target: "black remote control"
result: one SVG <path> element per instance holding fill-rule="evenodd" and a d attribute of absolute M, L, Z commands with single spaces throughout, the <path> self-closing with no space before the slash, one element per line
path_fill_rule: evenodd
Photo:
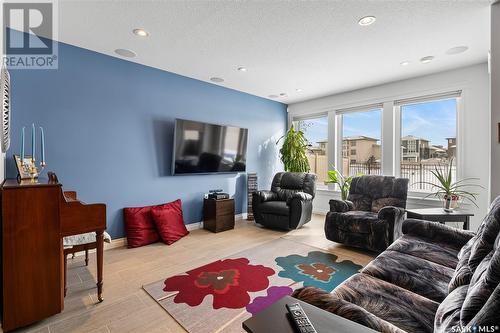
<path fill-rule="evenodd" d="M 310 321 L 299 303 L 295 303 L 293 304 L 286 304 L 286 307 L 296 327 L 300 333 L 317 333 L 317 332 Z"/>

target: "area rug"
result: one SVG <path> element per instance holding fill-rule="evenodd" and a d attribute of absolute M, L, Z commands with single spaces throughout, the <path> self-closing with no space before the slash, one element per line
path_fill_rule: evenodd
<path fill-rule="evenodd" d="M 359 271 L 363 267 L 348 260 L 339 261 L 337 256 L 310 246 L 280 238 L 197 268 L 176 276 L 169 277 L 142 287 L 152 297 L 181 325 L 189 332 L 195 333 L 229 332 L 242 332 L 241 323 L 252 315 L 258 313 L 284 296 L 292 294 L 293 290 L 305 286 L 314 286 L 329 292 L 346 279 Z"/>

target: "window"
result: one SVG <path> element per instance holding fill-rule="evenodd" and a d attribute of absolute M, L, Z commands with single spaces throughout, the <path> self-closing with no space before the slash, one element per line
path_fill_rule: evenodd
<path fill-rule="evenodd" d="M 457 98 L 450 98 L 411 104 L 404 104 L 400 106 L 401 118 L 401 125 L 400 176 L 410 180 L 409 189 L 413 191 L 430 191 L 432 186 L 424 183 L 437 181 L 431 172 L 436 168 L 446 168 L 449 162 L 453 160 L 452 169 L 452 177 L 456 180 L 456 157 Z"/>
<path fill-rule="evenodd" d="M 342 154 L 342 164 L 341 169 L 344 175 L 355 175 L 359 173 L 368 174 L 381 174 L 381 109 L 373 109 L 368 111 L 348 112 L 340 114 L 342 126 L 342 145 L 343 149 Z"/>
<path fill-rule="evenodd" d="M 309 165 L 310 167 L 310 172 L 317 174 L 317 188 L 321 188 L 326 189 L 328 186 L 323 183 L 327 180 L 328 162 L 328 116 L 324 115 L 316 118 L 301 119 L 294 121 L 294 126 L 304 132 L 306 138 L 309 142 L 310 146 L 310 150 L 308 154 Z"/>
<path fill-rule="evenodd" d="M 318 175 L 317 188 L 328 188 L 324 183 L 327 178 L 327 171 L 334 167 L 327 162 L 335 160 L 335 167 L 345 175 L 352 176 L 358 174 L 383 174 L 382 163 L 386 174 L 410 179 L 409 191 L 429 192 L 433 187 L 424 182 L 436 183 L 432 172 L 436 167 L 445 168 L 451 163 L 452 178 L 457 179 L 457 116 L 460 103 L 461 90 L 423 96 L 416 96 L 402 100 L 393 100 L 360 108 L 354 108 L 328 111 L 329 116 L 335 118 L 335 126 L 328 127 L 328 115 L 294 119 L 293 124 L 304 133 L 311 146 L 308 158 L 311 172 Z M 382 137 L 386 138 L 383 143 L 385 153 L 382 157 Z M 336 156 L 328 156 L 329 146 Z M 335 138 L 334 142 L 328 142 L 328 137 Z M 382 129 L 382 117 L 386 126 Z M 329 129 L 334 132 L 329 134 Z"/>

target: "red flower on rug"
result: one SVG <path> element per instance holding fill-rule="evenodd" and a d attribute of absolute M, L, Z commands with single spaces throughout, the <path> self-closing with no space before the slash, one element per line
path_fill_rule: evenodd
<path fill-rule="evenodd" d="M 248 259 L 244 258 L 238 258 L 236 259 L 227 259 L 214 262 L 189 271 L 184 274 L 171 277 L 165 280 L 164 292 L 179 291 L 174 299 L 174 303 L 185 303 L 191 306 L 197 306 L 203 302 L 204 298 L 208 295 L 213 295 L 213 309 L 226 308 L 236 309 L 245 307 L 250 301 L 249 292 L 255 292 L 263 290 L 267 288 L 269 284 L 268 277 L 275 274 L 274 269 L 260 265 L 250 265 Z"/>

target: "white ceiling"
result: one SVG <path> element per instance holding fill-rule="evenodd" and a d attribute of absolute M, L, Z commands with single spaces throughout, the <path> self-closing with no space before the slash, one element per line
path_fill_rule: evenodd
<path fill-rule="evenodd" d="M 132 49 L 137 55 L 132 61 L 209 82 L 210 77 L 222 77 L 226 81 L 220 85 L 266 98 L 272 94 L 287 93 L 289 97 L 276 99 L 288 104 L 317 97 L 441 71 L 486 61 L 489 44 L 490 0 L 466 1 L 267 1 L 77 1 L 65 0 L 59 2 L 59 40 L 64 42 L 118 57 L 113 51 L 118 48 Z M 445 54 L 446 49 L 466 44 L 470 49 L 462 54 L 450 56 Z M 359 18 L 373 14 L 378 20 L 372 25 L 364 28 L 358 25 Z M 131 33 L 134 28 L 145 28 L 150 34 L 149 38 L 141 38 Z M 437 58 L 429 64 L 420 64 L 419 58 L 433 54 Z M 249 70 L 245 73 L 235 70 L 239 66 L 245 66 Z M 400 66 L 401 61 L 411 61 L 409 66 Z M 297 87 L 304 90 L 296 93 Z"/>

